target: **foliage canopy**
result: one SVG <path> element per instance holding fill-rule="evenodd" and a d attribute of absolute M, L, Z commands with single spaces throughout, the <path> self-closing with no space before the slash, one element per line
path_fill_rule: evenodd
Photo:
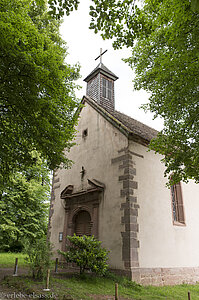
<path fill-rule="evenodd" d="M 154 113 L 154 117 L 161 116 L 164 120 L 164 128 L 157 138 L 151 142 L 150 148 L 164 155 L 164 162 L 166 166 L 166 170 L 165 175 L 172 175 L 172 182 L 177 182 L 181 180 L 195 179 L 196 182 L 199 182 L 199 104 L 199 33 L 199 1 L 179 0 L 165 0 L 125 1 L 115 0 L 111 1 L 103 0 L 93 0 L 95 6 L 91 6 L 91 10 L 90 14 L 92 18 L 90 27 L 96 32 L 100 31 L 105 39 L 114 39 L 113 46 L 119 48 L 126 46 L 132 48 L 132 56 L 125 60 L 135 71 L 136 76 L 134 82 L 134 86 L 136 90 L 144 89 L 150 93 L 150 103 L 144 107 Z M 141 1 L 141 5 L 136 5 Z"/>
<path fill-rule="evenodd" d="M 48 218 L 50 188 L 49 171 L 45 164 L 36 152 L 32 153 L 32 155 L 35 160 L 31 167 L 27 168 L 27 170 L 23 172 L 17 172 L 13 174 L 0 199 L 0 250 L 7 251 L 20 251 L 23 249 L 25 241 L 32 244 L 34 240 L 42 237 L 46 235 Z"/>
<path fill-rule="evenodd" d="M 1 34 L 0 43 L 0 146 L 0 184 L 3 185 L 7 180 L 11 172 L 16 169 L 23 169 L 32 163 L 31 151 L 35 149 L 45 158 L 51 170 L 63 163 L 67 165 L 69 162 L 63 152 L 64 148 L 69 149 L 72 145 L 72 141 L 74 134 L 74 126 L 76 119 L 74 116 L 74 111 L 78 105 L 74 91 L 75 86 L 74 81 L 79 77 L 79 65 L 72 66 L 64 62 L 67 54 L 67 50 L 65 44 L 61 38 L 59 32 L 59 28 L 60 22 L 50 17 L 47 11 L 47 7 L 45 1 L 17 0 L 1 0 L 0 11 L 0 30 Z"/>

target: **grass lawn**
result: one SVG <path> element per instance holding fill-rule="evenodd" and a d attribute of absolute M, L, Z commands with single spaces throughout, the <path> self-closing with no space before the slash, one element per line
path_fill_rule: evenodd
<path fill-rule="evenodd" d="M 14 268 L 16 258 L 18 258 L 18 267 L 21 268 L 28 267 L 28 264 L 25 259 L 27 256 L 26 254 L 20 253 L 11 253 L 7 252 L 9 253 L 0 253 L 0 267 L 3 268 Z M 51 263 L 51 269 L 54 269 L 55 263 L 54 259 Z"/>
<path fill-rule="evenodd" d="M 188 290 L 191 294 L 191 300 L 199 300 L 199 285 L 185 285 L 157 287 L 150 286 L 144 287 L 130 281 L 126 277 L 121 277 L 111 274 L 106 277 L 98 277 L 87 274 L 82 277 L 79 274 L 63 273 L 63 270 L 56 274 L 51 273 L 50 284 L 50 292 L 44 292 L 45 282 L 43 281 L 35 281 L 29 276 L 16 276 L 18 277 L 9 276 L 0 283 L 0 293 L 2 288 L 9 289 L 31 295 L 33 292 L 38 295 L 45 295 L 45 293 L 49 293 L 49 298 L 58 299 L 73 299 L 77 300 L 100 299 L 114 299 L 115 283 L 118 283 L 119 300 L 127 299 L 146 300 L 166 299 L 169 300 L 188 300 Z M 0 267 L 3 273 L 3 268 L 14 268 L 15 258 L 18 257 L 18 265 L 20 269 L 28 266 L 25 260 L 26 255 L 19 253 L 0 253 Z M 52 272 L 54 269 L 54 261 L 52 267 Z"/>
<path fill-rule="evenodd" d="M 12 268 L 12 267 L 14 268 L 15 263 L 15 259 L 18 258 L 18 266 L 24 267 L 28 265 L 27 264 L 25 260 L 26 255 L 21 253 L 0 253 L 0 267 L 8 267 Z"/>
<path fill-rule="evenodd" d="M 49 297 L 56 299 L 86 299 L 113 299 L 115 286 L 115 282 L 118 282 L 119 299 L 128 299 L 151 300 L 156 299 L 179 300 L 188 299 L 188 290 L 191 294 L 191 300 L 199 299 L 199 285 L 183 285 L 173 286 L 155 287 L 149 286 L 145 287 L 136 284 L 123 277 L 113 276 L 112 275 L 106 278 L 102 277 L 95 277 L 88 274 L 82 277 L 76 274 L 59 273 L 61 274 L 51 276 L 50 283 L 50 292 L 46 292 L 42 291 L 45 286 L 45 282 L 36 281 L 29 277 L 8 277 L 4 282 L 6 285 L 14 287 L 19 291 L 28 294 L 34 293 L 40 295 L 44 295 L 47 293 Z M 111 297 L 106 297 L 108 295 Z"/>

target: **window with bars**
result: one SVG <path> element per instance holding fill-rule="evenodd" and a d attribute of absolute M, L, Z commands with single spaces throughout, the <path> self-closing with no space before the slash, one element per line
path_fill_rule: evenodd
<path fill-rule="evenodd" d="M 104 78 L 102 78 L 102 97 L 106 98 L 111 100 L 112 96 L 112 81 L 108 80 Z"/>
<path fill-rule="evenodd" d="M 184 209 L 182 195 L 181 185 L 182 184 L 178 183 L 171 186 L 172 206 L 173 216 L 173 218 L 174 224 L 175 222 L 178 223 L 185 224 Z"/>

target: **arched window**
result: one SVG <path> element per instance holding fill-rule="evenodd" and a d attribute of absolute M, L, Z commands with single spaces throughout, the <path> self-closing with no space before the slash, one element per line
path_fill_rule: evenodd
<path fill-rule="evenodd" d="M 74 227 L 74 233 L 79 236 L 86 235 L 90 236 L 91 234 L 91 219 L 90 214 L 86 211 L 79 211 L 81 212 L 77 213 L 74 219 L 75 226 Z"/>

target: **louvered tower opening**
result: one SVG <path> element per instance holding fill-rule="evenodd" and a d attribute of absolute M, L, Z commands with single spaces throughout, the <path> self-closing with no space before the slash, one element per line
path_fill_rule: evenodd
<path fill-rule="evenodd" d="M 101 63 L 83 80 L 88 83 L 87 84 L 87 88 L 86 95 L 90 96 L 91 98 L 99 104 L 103 106 L 106 110 L 109 110 L 114 111 L 115 107 L 114 84 L 114 80 L 115 82 L 118 78 L 115 74 L 108 69 L 103 63 Z"/>
<path fill-rule="evenodd" d="M 90 214 L 86 211 L 80 211 L 75 217 L 75 234 L 78 236 L 82 236 L 84 235 L 91 236 L 91 219 Z"/>

